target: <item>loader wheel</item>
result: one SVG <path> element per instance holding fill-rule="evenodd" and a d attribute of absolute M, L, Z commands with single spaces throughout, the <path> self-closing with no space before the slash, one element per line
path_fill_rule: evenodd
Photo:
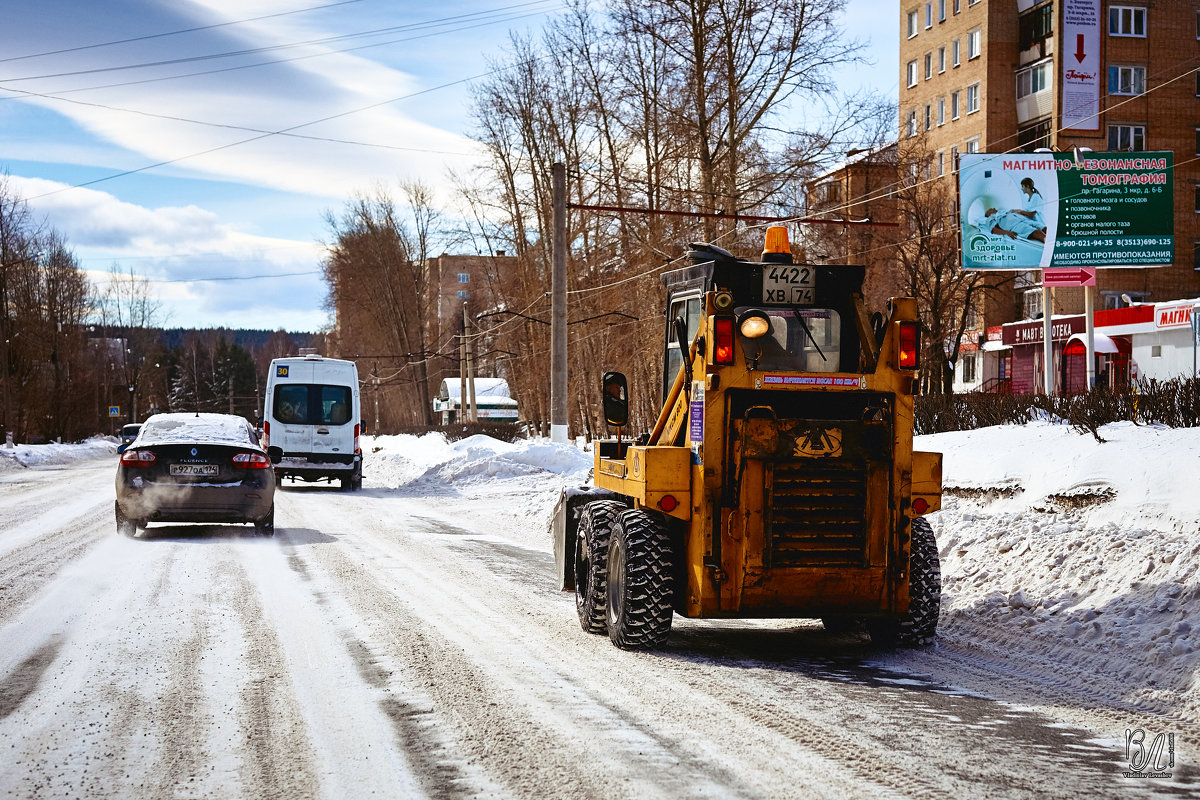
<path fill-rule="evenodd" d="M 912 535 L 910 569 L 910 599 L 909 610 L 897 620 L 868 620 L 868 628 L 873 642 L 882 646 L 918 647 L 933 644 L 940 611 L 941 583 L 939 556 L 932 528 L 924 518 L 915 518 L 912 522 Z"/>
<path fill-rule="evenodd" d="M 603 634 L 606 630 L 605 620 L 606 582 L 609 545 L 613 530 L 618 524 L 619 516 L 626 508 L 622 503 L 614 501 L 596 501 L 586 504 L 583 508 L 576 538 L 574 560 L 576 607 L 582 629 L 590 633 Z"/>
<path fill-rule="evenodd" d="M 622 649 L 648 649 L 660 646 L 666 641 L 671 629 L 673 609 L 673 575 L 670 539 L 664 525 L 651 514 L 639 509 L 624 511 L 609 543 L 607 587 L 607 627 L 611 641 Z"/>

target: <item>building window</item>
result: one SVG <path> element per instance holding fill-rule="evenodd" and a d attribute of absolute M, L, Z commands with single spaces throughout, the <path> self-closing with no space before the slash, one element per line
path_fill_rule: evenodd
<path fill-rule="evenodd" d="M 960 64 L 960 40 L 956 38 L 952 42 L 952 66 L 957 68 Z"/>
<path fill-rule="evenodd" d="M 1200 69 L 1196 73 L 1196 82 L 1195 95 L 1200 97 Z"/>
<path fill-rule="evenodd" d="M 1053 35 L 1053 3 L 1047 3 L 1041 7 L 1019 18 L 1019 50 L 1025 51 L 1043 43 Z M 1041 54 L 1045 54 L 1044 48 Z"/>
<path fill-rule="evenodd" d="M 1146 37 L 1146 11 L 1145 7 L 1117 6 L 1109 6 L 1108 23 L 1108 31 L 1110 35 L 1119 36 Z"/>
<path fill-rule="evenodd" d="M 1145 150 L 1145 131 L 1144 126 L 1136 125 L 1109 125 L 1108 130 L 1108 137 L 1107 148 L 1110 152 L 1121 151 L 1132 151 L 1139 152 Z"/>
<path fill-rule="evenodd" d="M 962 379 L 963 383 L 974 383 L 977 381 L 976 358 L 976 352 L 961 354 L 962 366 Z"/>
<path fill-rule="evenodd" d="M 979 147 L 979 137 L 974 137 L 967 140 L 965 144 L 965 152 L 969 154 L 975 154 L 980 152 Z"/>
<path fill-rule="evenodd" d="M 932 2 L 927 2 L 925 5 L 925 28 L 928 29 L 932 27 L 933 23 L 933 6 Z"/>
<path fill-rule="evenodd" d="M 906 121 L 906 134 L 909 138 L 915 136 L 917 132 L 917 126 L 916 111 L 914 110 L 909 112 Z"/>
<path fill-rule="evenodd" d="M 457 273 L 457 282 L 461 284 L 468 283 L 470 278 L 469 273 Z"/>
<path fill-rule="evenodd" d="M 1195 147 L 1195 153 L 1200 156 L 1200 127 L 1195 128 L 1195 129 L 1196 142 Z"/>
<path fill-rule="evenodd" d="M 1052 62 L 1047 61 L 1016 72 L 1016 96 L 1018 100 L 1049 88 Z"/>
<path fill-rule="evenodd" d="M 914 38 L 918 33 L 918 11 L 910 11 L 907 16 L 907 34 L 908 38 Z"/>
<path fill-rule="evenodd" d="M 1161 344 L 1156 344 L 1151 346 L 1151 358 L 1162 358 L 1162 348 Z"/>
<path fill-rule="evenodd" d="M 951 119 L 954 120 L 958 119 L 960 115 L 960 92 L 956 90 L 951 93 L 950 97 Z"/>
<path fill-rule="evenodd" d="M 950 164 L 951 170 L 957 170 L 959 150 L 958 145 L 953 145 L 950 150 Z"/>
<path fill-rule="evenodd" d="M 825 203 L 836 203 L 840 202 L 842 197 L 841 184 L 836 181 L 829 181 L 821 186 L 823 197 Z"/>
<path fill-rule="evenodd" d="M 1200 214 L 1200 186 L 1194 187 L 1195 199 L 1195 212 Z"/>
<path fill-rule="evenodd" d="M 946 0 L 938 0 L 938 18 L 939 22 L 944 22 L 946 19 Z"/>
<path fill-rule="evenodd" d="M 1130 95 L 1137 95 L 1145 92 L 1145 67 L 1135 66 L 1108 66 L 1108 90 L 1109 94 Z"/>
<path fill-rule="evenodd" d="M 1052 132 L 1050 119 L 1045 119 L 1018 130 L 1018 145 L 1017 149 L 1021 152 L 1033 152 L 1038 148 L 1049 148 Z"/>
<path fill-rule="evenodd" d="M 953 13 L 956 14 L 960 13 L 961 7 L 961 0 L 953 0 Z"/>
<path fill-rule="evenodd" d="M 937 165 L 937 173 L 938 177 L 944 176 L 945 172 L 945 164 L 944 166 L 945 154 L 943 151 L 939 151 L 936 155 Z"/>
<path fill-rule="evenodd" d="M 1025 319 L 1036 319 L 1041 317 L 1042 311 L 1042 290 L 1038 288 L 1036 289 L 1028 290 L 1023 293 L 1023 311 Z"/>
<path fill-rule="evenodd" d="M 968 61 L 977 58 L 981 55 L 981 29 L 977 28 L 968 32 L 967 37 L 967 52 Z"/>
<path fill-rule="evenodd" d="M 924 129 L 927 131 L 931 129 L 931 117 L 932 117 L 930 104 L 926 104 L 924 107 Z"/>
<path fill-rule="evenodd" d="M 943 46 L 938 48 L 938 70 L 939 74 L 945 72 L 946 68 L 946 48 Z"/>
<path fill-rule="evenodd" d="M 918 65 L 916 60 L 909 62 L 907 66 L 907 77 L 908 81 L 907 85 L 909 88 L 916 86 L 918 79 Z"/>
<path fill-rule="evenodd" d="M 459 290 L 457 293 L 457 299 L 464 300 L 468 299 L 469 295 L 468 291 L 464 290 Z"/>
<path fill-rule="evenodd" d="M 940 126 L 944 125 L 946 120 L 945 116 L 946 106 L 945 97 L 940 97 L 937 101 L 937 125 Z M 1198 136 L 1200 136 L 1200 131 L 1198 131 Z"/>
<path fill-rule="evenodd" d="M 979 100 L 980 84 L 976 83 L 966 88 L 966 94 L 967 114 L 973 113 L 979 110 Z"/>
<path fill-rule="evenodd" d="M 1194 270 L 1200 270 L 1200 240 L 1193 240 L 1193 266 Z"/>
<path fill-rule="evenodd" d="M 925 80 L 931 79 L 933 74 L 933 54 L 931 52 L 924 55 L 924 74 Z"/>

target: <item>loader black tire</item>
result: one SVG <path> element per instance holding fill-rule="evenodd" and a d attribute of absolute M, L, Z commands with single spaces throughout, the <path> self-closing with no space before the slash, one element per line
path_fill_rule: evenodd
<path fill-rule="evenodd" d="M 670 537 L 663 523 L 650 513 L 634 508 L 623 513 L 609 543 L 607 587 L 607 626 L 610 640 L 621 649 L 636 650 L 652 649 L 664 645 L 672 626 L 674 580 Z"/>
<path fill-rule="evenodd" d="M 602 634 L 606 632 L 607 570 L 609 544 L 613 531 L 617 527 L 620 514 L 626 510 L 626 506 L 616 501 L 605 500 L 592 502 L 583 506 L 575 542 L 574 563 L 576 606 L 581 626 L 588 633 Z"/>
<path fill-rule="evenodd" d="M 935 638 L 940 611 L 941 587 L 940 561 L 935 539 L 931 526 L 924 518 L 915 518 L 912 522 L 912 535 L 910 565 L 910 601 L 908 611 L 895 620 L 868 620 L 868 627 L 873 643 L 882 646 L 920 647 L 932 644 Z"/>

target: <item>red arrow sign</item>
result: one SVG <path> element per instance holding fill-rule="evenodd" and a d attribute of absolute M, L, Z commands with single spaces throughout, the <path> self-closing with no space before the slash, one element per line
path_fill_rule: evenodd
<path fill-rule="evenodd" d="M 1077 34 L 1077 41 L 1075 57 L 1080 64 L 1085 60 L 1085 38 L 1084 34 Z"/>
<path fill-rule="evenodd" d="M 1096 286 L 1096 269 L 1088 267 L 1066 267 L 1064 268 L 1048 268 L 1043 270 L 1043 285 L 1048 286 L 1075 287 Z"/>

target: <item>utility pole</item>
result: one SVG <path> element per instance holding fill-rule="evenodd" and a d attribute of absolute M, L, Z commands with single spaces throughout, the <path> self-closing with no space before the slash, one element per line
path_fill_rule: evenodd
<path fill-rule="evenodd" d="M 566 443 L 569 437 L 567 391 L 568 380 L 567 363 L 568 350 L 567 345 L 566 264 L 567 247 L 566 226 L 566 175 L 565 164 L 558 162 L 552 164 L 552 202 L 553 224 L 552 255 L 551 340 L 551 385 L 550 389 L 551 409 L 551 442 Z"/>
<path fill-rule="evenodd" d="M 470 421 L 478 423 L 478 415 L 474 376 L 473 355 L 471 339 L 468 334 L 470 324 L 467 305 L 464 301 L 463 308 L 463 323 L 467 386 L 470 402 Z"/>

